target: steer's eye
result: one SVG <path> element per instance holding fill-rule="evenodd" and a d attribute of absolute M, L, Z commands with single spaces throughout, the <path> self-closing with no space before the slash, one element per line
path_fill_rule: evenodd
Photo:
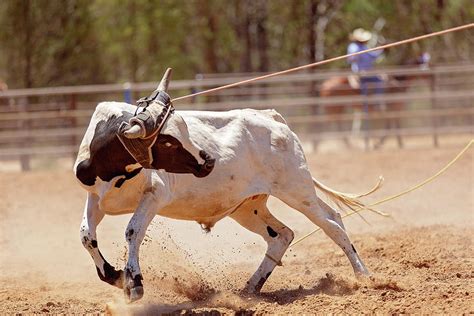
<path fill-rule="evenodd" d="M 169 142 L 166 142 L 165 145 L 166 147 L 170 147 L 173 145 Z"/>

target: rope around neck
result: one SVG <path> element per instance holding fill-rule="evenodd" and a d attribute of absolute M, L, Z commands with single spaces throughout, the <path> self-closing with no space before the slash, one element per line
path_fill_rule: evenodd
<path fill-rule="evenodd" d="M 462 157 L 465 153 L 474 143 L 474 139 L 471 139 L 469 143 L 459 152 L 457 156 L 453 159 L 444 167 L 435 174 L 418 184 L 397 194 L 384 198 L 363 208 L 359 208 L 342 216 L 344 218 L 351 216 L 358 213 L 362 211 L 400 197 L 418 189 L 423 186 L 434 180 L 442 174 L 447 170 Z M 291 244 L 289 247 L 292 247 L 299 243 L 313 234 L 321 230 L 321 228 L 318 228 L 300 238 Z"/>
<path fill-rule="evenodd" d="M 347 58 L 378 50 L 397 46 L 417 41 L 428 38 L 445 34 L 452 32 L 468 29 L 474 27 L 474 23 L 468 24 L 448 29 L 441 31 L 435 32 L 412 38 L 380 46 L 362 51 L 344 55 L 313 63 L 265 75 L 245 80 L 222 86 L 179 97 L 171 100 L 174 102 L 201 95 L 210 94 L 225 89 L 247 84 L 257 81 L 298 71 L 314 67 Z"/>

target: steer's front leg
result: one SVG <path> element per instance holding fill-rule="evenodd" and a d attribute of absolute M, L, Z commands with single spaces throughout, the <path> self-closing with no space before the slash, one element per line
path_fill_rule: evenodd
<path fill-rule="evenodd" d="M 103 281 L 117 287 L 122 288 L 122 277 L 123 271 L 117 270 L 107 262 L 99 250 L 96 233 L 96 228 L 105 215 L 98 207 L 98 196 L 89 192 L 88 194 L 80 230 L 80 237 L 82 242 L 94 261 L 99 278 Z"/>
<path fill-rule="evenodd" d="M 139 248 L 144 237 L 148 226 L 156 214 L 157 209 L 158 207 L 156 197 L 151 191 L 147 193 L 145 193 L 137 209 L 131 219 L 126 229 L 125 236 L 129 246 L 129 257 L 125 269 L 124 291 L 127 299 L 130 302 L 136 301 L 142 297 L 144 293 L 142 282 L 143 277 L 142 276 L 139 265 Z"/>

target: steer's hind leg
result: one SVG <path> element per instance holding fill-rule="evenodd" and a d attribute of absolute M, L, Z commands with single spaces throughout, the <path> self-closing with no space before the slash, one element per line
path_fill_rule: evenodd
<path fill-rule="evenodd" d="M 107 262 L 99 250 L 96 233 L 96 228 L 105 215 L 98 207 L 98 198 L 95 194 L 88 193 L 88 194 L 83 217 L 80 229 L 80 235 L 82 243 L 89 253 L 94 261 L 98 275 L 101 280 L 117 287 L 122 288 L 122 277 L 123 271 L 117 270 Z"/>
<path fill-rule="evenodd" d="M 294 195 L 290 196 L 286 194 L 276 196 L 293 208 L 299 211 L 309 218 L 312 222 L 318 226 L 341 248 L 348 258 L 357 276 L 365 275 L 369 275 L 368 271 L 350 240 L 345 230 L 339 213 L 326 203 L 317 197 L 312 187 L 310 192 L 301 188 L 301 190 L 293 190 Z M 307 191 L 307 196 L 302 195 Z"/>
<path fill-rule="evenodd" d="M 281 266 L 280 261 L 294 237 L 293 231 L 276 219 L 269 211 L 266 205 L 268 195 L 259 195 L 250 199 L 243 204 L 233 213 L 230 216 L 245 228 L 263 237 L 267 244 L 267 250 L 264 258 L 257 270 L 247 283 L 246 290 L 252 293 L 259 292 L 277 264 Z"/>

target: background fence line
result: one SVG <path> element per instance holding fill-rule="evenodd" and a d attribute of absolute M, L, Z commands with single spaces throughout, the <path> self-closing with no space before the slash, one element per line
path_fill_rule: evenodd
<path fill-rule="evenodd" d="M 346 70 L 313 71 L 271 78 L 248 86 L 231 88 L 209 96 L 201 96 L 174 104 L 178 110 L 227 110 L 241 108 L 273 108 L 280 112 L 302 140 L 316 143 L 326 139 L 345 139 L 350 136 L 371 137 L 433 135 L 433 145 L 438 146 L 438 135 L 461 133 L 473 133 L 474 111 L 474 63 L 439 65 L 423 68 L 411 66 L 388 67 L 370 72 L 367 74 L 382 74 L 391 78 L 397 77 L 406 79 L 397 82 L 396 86 L 388 86 L 384 94 L 364 96 L 347 85 L 334 89 L 335 96 L 321 96 L 321 87 L 326 80 L 337 77 L 346 77 L 352 73 Z M 157 82 L 116 84 L 7 90 L 0 92 L 0 159 L 19 159 L 24 170 L 30 169 L 30 158 L 37 156 L 50 157 L 75 156 L 91 115 L 98 102 L 110 100 L 121 101 L 128 97 L 135 100 L 155 89 Z M 196 76 L 196 80 L 175 80 L 171 82 L 170 95 L 177 96 L 207 89 L 258 75 L 254 74 L 204 74 Z M 365 113 L 358 111 L 366 103 L 376 106 L 387 105 L 385 110 L 378 109 Z M 353 132 L 354 120 L 359 120 L 365 128 L 357 133 Z"/>

